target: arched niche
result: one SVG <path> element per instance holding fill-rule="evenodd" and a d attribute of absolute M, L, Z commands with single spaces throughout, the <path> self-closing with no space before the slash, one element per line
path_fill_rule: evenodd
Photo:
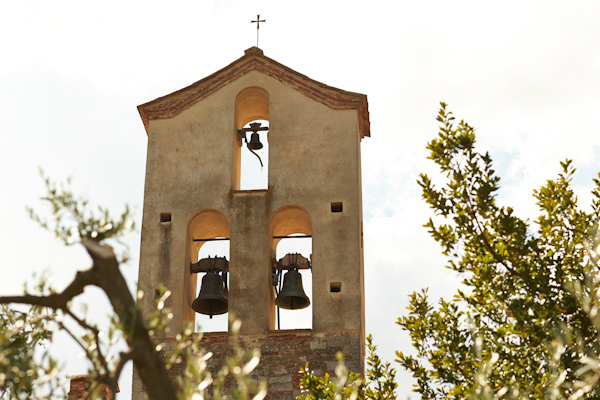
<path fill-rule="evenodd" d="M 272 248 L 274 252 L 280 240 L 274 237 L 282 236 L 286 236 L 294 234 L 298 234 L 312 235 L 312 225 L 310 216 L 304 208 L 296 205 L 288 205 L 280 208 L 274 212 L 270 220 L 270 230 L 272 239 Z"/>
<path fill-rule="evenodd" d="M 302 207 L 295 205 L 289 205 L 280 208 L 274 212 L 270 219 L 270 226 L 272 257 L 273 264 L 289 253 L 298 253 L 310 260 L 312 249 L 312 225 L 309 213 Z M 311 300 L 311 304 L 307 309 L 293 310 L 279 310 L 279 316 L 281 320 L 281 329 L 301 329 L 312 328 L 312 270 L 300 270 L 302 276 L 304 291 Z M 277 329 L 277 308 L 274 303 L 276 296 L 275 290 L 271 292 L 272 308 L 270 315 L 270 329 Z"/>
<path fill-rule="evenodd" d="M 243 128 L 248 123 L 259 120 L 264 121 L 269 121 L 269 95 L 267 91 L 259 87 L 249 87 L 242 90 L 237 96 L 235 102 L 234 131 L 234 142 L 235 140 L 233 159 L 233 190 L 240 190 L 240 178 L 242 165 L 241 160 L 241 147 L 245 144 L 243 140 L 239 138 L 237 131 Z"/>
<path fill-rule="evenodd" d="M 259 87 L 248 87 L 239 93 L 236 98 L 235 107 L 236 113 L 235 117 L 236 123 L 236 130 L 241 128 L 248 123 L 255 120 L 269 120 L 269 95 L 267 91 Z"/>
<path fill-rule="evenodd" d="M 194 241 L 194 239 L 212 239 L 220 237 L 229 238 L 230 232 L 229 222 L 224 214 L 216 210 L 210 209 L 206 209 L 198 212 L 191 217 L 188 226 L 188 232 L 189 242 L 188 249 L 191 262 L 197 262 L 197 255 L 200 249 L 205 242 L 201 241 Z"/>
<path fill-rule="evenodd" d="M 196 241 L 193 239 L 205 239 L 226 238 L 230 238 L 230 227 L 227 217 L 219 211 L 212 209 L 205 209 L 197 212 L 190 217 L 188 224 L 185 274 L 187 283 L 186 301 L 184 307 L 185 322 L 189 323 L 194 322 L 196 313 L 192 310 L 191 305 L 198 293 L 199 288 L 197 285 L 197 274 L 190 274 L 190 263 L 198 262 L 198 255 L 201 247 L 207 243 L 207 241 Z M 229 256 L 226 257 L 229 261 Z"/>

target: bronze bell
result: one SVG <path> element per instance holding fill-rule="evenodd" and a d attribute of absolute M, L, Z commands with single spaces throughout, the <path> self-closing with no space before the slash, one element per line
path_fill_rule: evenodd
<path fill-rule="evenodd" d="M 310 304 L 310 300 L 306 295 L 303 289 L 302 282 L 302 277 L 297 269 L 290 269 L 284 276 L 283 287 L 277 297 L 275 304 L 281 308 L 293 310 L 307 308 Z"/>
<path fill-rule="evenodd" d="M 256 132 L 252 132 L 250 141 L 248 144 L 248 148 L 252 150 L 259 150 L 263 148 L 263 144 L 260 141 L 259 134 Z"/>
<path fill-rule="evenodd" d="M 192 304 L 192 309 L 197 312 L 202 314 L 209 315 L 212 319 L 212 316 L 226 313 L 228 310 L 228 302 L 227 295 L 222 276 L 215 272 L 207 272 L 203 278 L 199 294 Z"/>

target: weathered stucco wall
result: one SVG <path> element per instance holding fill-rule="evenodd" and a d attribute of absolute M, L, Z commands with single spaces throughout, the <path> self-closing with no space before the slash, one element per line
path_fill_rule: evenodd
<path fill-rule="evenodd" d="M 201 209 L 214 209 L 225 215 L 231 228 L 230 281 L 230 309 L 243 321 L 242 333 L 265 333 L 274 326 L 269 326 L 270 255 L 269 221 L 274 212 L 284 206 L 297 205 L 305 209 L 311 217 L 313 240 L 313 330 L 361 329 L 362 270 L 359 143 L 356 112 L 352 110 L 334 110 L 292 90 L 274 79 L 257 72 L 250 72 L 172 119 L 150 121 L 141 254 L 140 283 L 151 290 L 161 282 L 173 292 L 169 304 L 175 316 L 172 328 L 174 332 L 195 316 L 190 306 L 196 294 L 195 281 L 189 273 L 189 261 L 196 262 L 189 250 L 188 225 L 190 218 Z M 269 93 L 270 102 L 269 141 L 269 189 L 260 191 L 233 191 L 233 154 L 240 150 L 235 141 L 234 116 L 236 95 L 251 85 L 261 87 Z M 342 282 L 341 292 L 330 293 L 330 282 Z M 343 202 L 343 212 L 331 212 L 331 202 Z M 171 222 L 161 222 L 161 213 L 171 213 Z M 144 296 L 146 307 L 152 307 L 153 296 Z"/>

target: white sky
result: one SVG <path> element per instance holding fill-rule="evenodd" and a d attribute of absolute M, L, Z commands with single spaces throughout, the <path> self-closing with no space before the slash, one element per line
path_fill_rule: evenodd
<path fill-rule="evenodd" d="M 3 264 L 1 294 L 17 293 L 33 271 L 50 267 L 58 289 L 64 286 L 78 269 L 91 264 L 81 247 L 66 248 L 27 219 L 25 204 L 41 208 L 38 198 L 44 193 L 37 166 L 59 181 L 73 174 L 76 190 L 86 193 L 95 202 L 121 212 L 123 203 L 138 206 L 137 221 L 141 221 L 147 137 L 135 106 L 180 89 L 209 75 L 242 56 L 244 50 L 256 44 L 256 28 L 249 21 L 261 13 L 260 46 L 268 57 L 327 85 L 368 95 L 372 137 L 362 141 L 367 323 L 383 358 L 393 362 L 395 349 L 409 351 L 409 341 L 393 322 L 404 313 L 409 293 L 428 286 L 433 298 L 453 295 L 458 281 L 446 268 L 438 247 L 422 226 L 431 214 L 421 199 L 416 180 L 418 173 L 435 171 L 426 157 L 425 144 L 437 135 L 436 115 L 439 101 L 445 101 L 456 116 L 477 127 L 480 147 L 490 152 L 503 179 L 500 203 L 513 205 L 521 216 L 535 218 L 535 204 L 530 193 L 559 171 L 559 161 L 572 157 L 579 170 L 575 184 L 583 204 L 588 203 L 591 181 L 600 169 L 600 2 L 594 1 L 384 1 L 264 1 L 242 0 L 216 1 L 30 1 L 1 3 L 0 8 L 0 154 Z M 84 365 L 73 361 L 80 350 L 67 350 L 62 337 L 56 350 L 65 354 L 67 374 L 83 373 Z M 109 312 L 100 292 L 91 290 L 85 294 L 94 316 Z M 131 239 L 133 259 L 123 270 L 134 287 L 137 277 L 138 236 Z M 410 394 L 412 380 L 399 372 L 399 398 Z M 129 398 L 130 379 L 127 375 L 120 384 L 124 398 Z"/>

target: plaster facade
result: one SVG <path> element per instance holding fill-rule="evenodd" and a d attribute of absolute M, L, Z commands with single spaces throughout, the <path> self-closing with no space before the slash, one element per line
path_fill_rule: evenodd
<path fill-rule="evenodd" d="M 148 143 L 139 280 L 140 288 L 151 294 L 162 282 L 172 293 L 166 305 L 172 310 L 171 332 L 179 332 L 184 323 L 195 321 L 191 305 L 197 294 L 196 279 L 190 272 L 189 265 L 197 261 L 198 248 L 205 242 L 193 242 L 195 238 L 230 237 L 229 284 L 229 311 L 242 321 L 240 336 L 275 334 L 275 294 L 271 281 L 272 268 L 277 240 L 272 237 L 300 233 L 312 235 L 312 296 L 313 312 L 312 335 L 330 335 L 339 332 L 353 332 L 356 358 L 364 358 L 364 294 L 360 143 L 362 137 L 369 136 L 368 110 L 366 96 L 329 87 L 306 77 L 264 56 L 258 48 L 250 48 L 242 58 L 207 78 L 179 91 L 138 107 L 148 133 Z M 235 132 L 255 119 L 268 119 L 269 161 L 268 190 L 239 190 L 240 151 L 248 151 Z M 146 312 L 154 307 L 152 295 L 140 299 Z"/>

